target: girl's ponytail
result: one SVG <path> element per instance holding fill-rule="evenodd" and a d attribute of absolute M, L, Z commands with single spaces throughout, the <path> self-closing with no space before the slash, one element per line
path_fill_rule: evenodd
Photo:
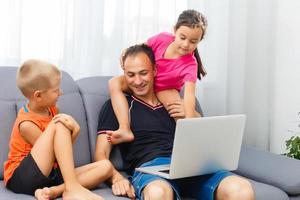
<path fill-rule="evenodd" d="M 197 47 L 194 52 L 194 55 L 196 59 L 198 68 L 197 73 L 197 77 L 200 81 L 201 79 L 201 74 L 203 78 L 206 74 L 207 74 L 202 63 L 199 53 Z"/>

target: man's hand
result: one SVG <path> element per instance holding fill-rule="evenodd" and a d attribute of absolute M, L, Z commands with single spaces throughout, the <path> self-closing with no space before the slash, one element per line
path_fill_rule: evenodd
<path fill-rule="evenodd" d="M 172 118 L 185 118 L 185 113 L 183 101 L 175 101 L 177 102 L 169 103 L 168 102 L 167 108 L 166 108 L 169 114 Z"/>
<path fill-rule="evenodd" d="M 123 178 L 116 181 L 112 184 L 112 191 L 114 195 L 119 196 L 127 196 L 131 199 L 135 199 L 135 192 L 133 187 L 127 178 Z"/>

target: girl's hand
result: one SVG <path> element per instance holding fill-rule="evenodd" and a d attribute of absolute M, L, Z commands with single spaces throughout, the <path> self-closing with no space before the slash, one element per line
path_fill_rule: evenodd
<path fill-rule="evenodd" d="M 185 113 L 183 101 L 175 101 L 177 102 L 169 103 L 167 104 L 167 108 L 166 108 L 169 114 L 172 118 L 185 118 Z"/>
<path fill-rule="evenodd" d="M 123 50 L 122 50 L 120 58 L 120 65 L 122 68 L 123 70 L 124 68 L 123 64 L 124 66 L 123 59 L 127 50 L 127 48 Z"/>

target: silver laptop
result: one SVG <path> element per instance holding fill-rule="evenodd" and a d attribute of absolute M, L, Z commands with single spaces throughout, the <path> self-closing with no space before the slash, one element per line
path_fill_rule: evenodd
<path fill-rule="evenodd" d="M 177 121 L 174 141 L 170 165 L 162 165 L 136 168 L 136 170 L 146 173 L 154 174 L 169 179 L 174 179 L 207 174 L 213 173 L 222 170 L 229 170 L 229 171 L 237 169 L 242 141 L 246 117 L 245 115 L 228 115 L 226 116 L 220 116 L 196 118 L 180 119 Z"/>

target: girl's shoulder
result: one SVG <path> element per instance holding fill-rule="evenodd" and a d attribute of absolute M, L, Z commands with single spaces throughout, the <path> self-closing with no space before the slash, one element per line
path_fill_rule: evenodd
<path fill-rule="evenodd" d="M 171 40 L 175 38 L 175 37 L 172 33 L 166 32 L 163 32 L 159 33 L 155 36 L 158 38 L 165 39 L 163 40 L 167 39 Z"/>
<path fill-rule="evenodd" d="M 156 46 L 157 45 L 161 45 L 167 43 L 169 43 L 174 40 L 175 36 L 170 33 L 166 32 L 162 32 L 160 33 L 159 33 L 153 36 L 148 39 L 147 44 L 152 47 Z"/>

